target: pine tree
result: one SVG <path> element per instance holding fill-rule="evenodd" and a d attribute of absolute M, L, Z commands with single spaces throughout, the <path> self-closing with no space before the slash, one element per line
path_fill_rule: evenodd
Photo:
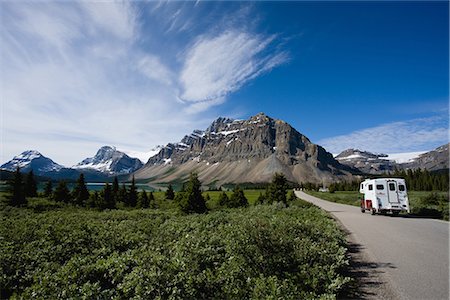
<path fill-rule="evenodd" d="M 232 208 L 242 207 L 246 207 L 249 205 L 248 202 L 248 201 L 244 194 L 243 189 L 242 191 L 238 185 L 236 185 L 230 198 L 227 204 L 227 207 Z"/>
<path fill-rule="evenodd" d="M 52 196 L 53 191 L 53 187 L 52 182 L 50 179 L 46 184 L 44 190 L 44 196 L 48 198 Z"/>
<path fill-rule="evenodd" d="M 132 207 L 136 207 L 137 203 L 138 196 L 135 183 L 135 179 L 133 175 L 132 180 L 128 193 L 128 206 Z"/>
<path fill-rule="evenodd" d="M 27 174 L 25 182 L 25 196 L 28 197 L 37 197 L 37 184 L 35 179 L 34 176 L 33 170 L 32 170 Z"/>
<path fill-rule="evenodd" d="M 9 183 L 10 189 L 10 194 L 12 194 L 8 197 L 9 203 L 9 205 L 19 207 L 28 205 L 27 204 L 27 200 L 25 196 L 25 193 L 22 178 L 22 173 L 20 172 L 20 168 L 17 168 L 12 179 Z"/>
<path fill-rule="evenodd" d="M 85 203 L 89 198 L 89 192 L 87 188 L 85 182 L 84 175 L 85 174 L 81 173 L 77 181 L 74 189 L 72 192 L 73 203 L 76 205 L 81 205 L 79 206 L 85 205 Z"/>
<path fill-rule="evenodd" d="M 140 194 L 139 193 L 138 203 L 137 207 L 140 208 L 148 208 L 149 206 L 149 199 L 147 194 L 145 190 L 142 190 Z"/>
<path fill-rule="evenodd" d="M 53 194 L 53 199 L 58 202 L 62 202 L 69 203 L 71 199 L 70 194 L 70 192 L 65 181 L 63 179 L 61 182 L 60 180 Z"/>
<path fill-rule="evenodd" d="M 117 176 L 115 176 L 113 182 L 112 187 L 112 191 L 113 197 L 115 202 L 119 201 L 118 197 L 119 195 L 119 184 Z"/>
<path fill-rule="evenodd" d="M 219 196 L 218 202 L 220 206 L 225 207 L 229 201 L 229 199 L 226 193 L 224 192 L 222 192 Z"/>
<path fill-rule="evenodd" d="M 260 205 L 264 204 L 266 200 L 266 198 L 264 194 L 260 192 L 260 193 L 257 199 L 255 204 Z"/>
<path fill-rule="evenodd" d="M 111 208 L 109 209 L 114 208 L 112 204 L 113 202 L 113 197 L 112 192 L 111 185 L 107 182 L 102 192 L 102 194 L 100 198 L 102 198 L 100 203 L 98 206 L 98 208 L 102 209 Z"/>
<path fill-rule="evenodd" d="M 268 200 L 270 203 L 275 202 L 281 202 L 287 205 L 286 192 L 288 187 L 287 182 L 287 181 L 284 175 L 280 173 L 275 173 L 273 177 L 272 181 L 268 188 L 267 195 Z"/>
<path fill-rule="evenodd" d="M 198 178 L 197 174 L 191 173 L 189 181 L 186 186 L 185 192 L 179 193 L 181 195 L 178 200 L 178 205 L 181 211 L 188 213 L 205 213 L 207 210 L 205 200 L 202 195 L 201 188 L 201 183 Z"/>
<path fill-rule="evenodd" d="M 95 208 L 99 202 L 99 193 L 96 191 L 94 191 L 90 196 L 87 202 L 87 206 L 91 208 Z"/>
<path fill-rule="evenodd" d="M 173 200 L 175 198 L 175 194 L 173 188 L 171 184 L 170 183 L 165 193 L 165 198 L 171 200 Z"/>
<path fill-rule="evenodd" d="M 121 202 L 125 204 L 126 205 L 128 205 L 128 193 L 124 183 L 119 190 L 117 197 L 117 202 Z"/>
<path fill-rule="evenodd" d="M 149 202 L 149 207 L 151 208 L 155 208 L 157 207 L 155 199 L 153 192 L 150 192 L 148 196 Z"/>

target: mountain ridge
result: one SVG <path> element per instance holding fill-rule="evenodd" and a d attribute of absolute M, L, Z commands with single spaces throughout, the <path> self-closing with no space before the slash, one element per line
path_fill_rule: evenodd
<path fill-rule="evenodd" d="M 271 118 L 262 112 L 245 120 L 234 120 L 222 117 L 214 120 L 206 130 L 196 130 L 191 134 L 186 136 L 178 143 L 169 143 L 156 155 L 150 158 L 143 168 L 134 173 L 135 177 L 143 180 L 156 177 L 162 182 L 169 182 L 185 177 L 192 171 L 199 173 L 199 177 L 207 183 L 216 182 L 222 183 L 235 182 L 269 182 L 274 172 L 283 172 L 288 179 L 295 182 L 308 181 L 322 182 L 324 180 L 334 181 L 339 177 L 349 178 L 355 170 L 336 161 L 331 154 L 322 147 L 311 142 L 308 138 L 284 121 Z"/>

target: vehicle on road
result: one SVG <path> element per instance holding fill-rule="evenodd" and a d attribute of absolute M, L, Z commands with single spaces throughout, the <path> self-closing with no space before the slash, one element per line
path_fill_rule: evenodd
<path fill-rule="evenodd" d="M 404 179 L 396 178 L 378 178 L 376 179 L 367 179 L 360 184 L 360 193 L 364 194 L 363 199 L 361 199 L 361 212 L 370 211 L 374 214 L 379 213 L 384 214 L 389 212 L 396 215 L 403 211 L 410 212 L 409 201 L 407 193 L 406 184 Z"/>

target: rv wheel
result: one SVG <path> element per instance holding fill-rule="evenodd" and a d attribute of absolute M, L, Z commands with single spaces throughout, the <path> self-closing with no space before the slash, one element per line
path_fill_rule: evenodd
<path fill-rule="evenodd" d="M 376 214 L 376 209 L 372 209 L 371 214 L 374 215 Z"/>

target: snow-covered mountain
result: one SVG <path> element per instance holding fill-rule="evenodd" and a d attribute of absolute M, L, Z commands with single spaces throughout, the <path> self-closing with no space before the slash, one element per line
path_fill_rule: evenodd
<path fill-rule="evenodd" d="M 11 160 L 2 165 L 0 168 L 6 170 L 11 171 L 15 171 L 18 167 L 24 172 L 29 172 L 31 169 L 37 175 L 43 175 L 49 172 L 57 172 L 63 169 L 64 167 L 56 163 L 52 160 L 44 156 L 39 152 L 35 150 L 27 150 L 16 156 Z"/>
<path fill-rule="evenodd" d="M 378 154 L 356 149 L 347 149 L 334 157 L 342 164 L 358 169 L 367 174 L 379 174 L 397 169 L 426 169 L 430 171 L 435 171 L 449 168 L 449 145 L 447 144 L 428 152 L 423 151 L 419 152 L 414 152 L 390 154 Z"/>
<path fill-rule="evenodd" d="M 80 170 L 94 170 L 105 174 L 112 175 L 116 175 L 129 174 L 142 167 L 143 163 L 139 159 L 130 157 L 123 152 L 119 151 L 114 147 L 104 146 L 99 149 L 94 157 L 84 159 L 84 160 L 71 168 Z"/>

